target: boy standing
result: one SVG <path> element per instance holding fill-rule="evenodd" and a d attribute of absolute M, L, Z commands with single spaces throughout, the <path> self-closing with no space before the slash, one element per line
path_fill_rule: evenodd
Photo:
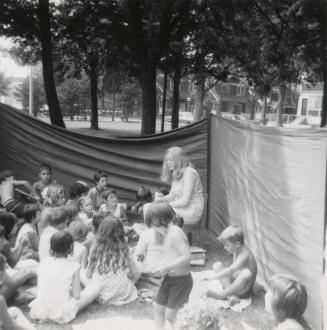
<path fill-rule="evenodd" d="M 41 164 L 39 168 L 38 177 L 39 175 L 39 181 L 35 182 L 33 185 L 33 191 L 34 195 L 38 196 L 40 200 L 44 200 L 46 192 L 46 188 L 51 184 L 55 184 L 56 182 L 52 180 L 52 169 L 49 165 L 45 164 Z"/>
<path fill-rule="evenodd" d="M 166 203 L 154 202 L 149 205 L 145 217 L 145 221 L 146 225 L 154 230 L 156 236 L 155 243 L 162 246 L 162 257 L 158 259 L 159 263 L 150 267 L 145 272 L 156 276 L 160 276 L 164 277 L 154 303 L 154 315 L 156 327 L 159 330 L 164 328 L 166 320 L 173 325 L 175 321 L 177 312 L 187 302 L 193 286 L 193 280 L 190 271 L 190 263 L 191 259 L 190 248 L 186 237 L 182 229 L 172 223 L 176 215 L 173 209 Z"/>
<path fill-rule="evenodd" d="M 233 256 L 233 260 L 232 264 L 226 267 L 220 262 L 216 262 L 213 266 L 214 274 L 203 279 L 206 280 L 210 280 L 219 279 L 224 289 L 221 292 L 209 290 L 207 292 L 207 296 L 217 299 L 227 299 L 225 298 L 233 299 L 234 302 L 241 298 L 247 298 L 251 296 L 252 290 L 255 283 L 257 272 L 257 263 L 251 251 L 244 246 L 244 234 L 241 228 L 235 225 L 231 225 L 224 230 L 218 238 L 223 244 L 226 251 Z"/>
<path fill-rule="evenodd" d="M 19 186 L 23 186 L 30 192 L 32 191 L 32 187 L 28 181 L 22 180 L 15 180 L 13 172 L 9 170 L 5 170 L 0 173 L 0 201 L 3 206 L 7 212 L 14 213 L 18 218 L 23 217 L 26 210 L 36 210 L 40 209 L 40 204 L 23 204 L 17 200 L 14 196 L 15 187 Z"/>

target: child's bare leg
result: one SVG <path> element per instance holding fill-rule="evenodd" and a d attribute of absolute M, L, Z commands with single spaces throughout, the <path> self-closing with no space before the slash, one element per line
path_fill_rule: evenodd
<path fill-rule="evenodd" d="M 32 324 L 25 316 L 22 312 L 21 310 L 16 307 L 10 307 L 8 310 L 8 312 L 11 317 L 14 321 L 16 325 L 16 330 L 20 330 L 22 329 L 27 330 L 31 330 L 36 328 L 32 325 Z"/>
<path fill-rule="evenodd" d="M 165 321 L 166 320 L 165 316 L 165 312 L 166 308 L 165 307 L 154 302 L 153 304 L 154 308 L 154 318 L 156 329 L 156 330 L 160 330 L 164 329 Z"/>
<path fill-rule="evenodd" d="M 226 268 L 223 263 L 219 262 L 214 263 L 212 267 L 214 272 L 217 273 L 218 273 Z M 231 277 L 220 278 L 219 280 L 224 288 L 228 287 L 230 286 L 232 282 Z"/>
<path fill-rule="evenodd" d="M 7 300 L 16 292 L 18 288 L 22 285 L 28 280 L 35 277 L 36 273 L 33 271 L 20 270 L 22 271 L 17 271 L 17 273 L 10 278 L 10 285 L 8 285 L 4 284 L 0 289 L 0 295 L 1 295 Z"/>
<path fill-rule="evenodd" d="M 101 288 L 93 283 L 89 283 L 81 293 L 81 295 L 79 301 L 79 306 L 78 311 L 80 311 L 89 305 L 99 296 Z"/>
<path fill-rule="evenodd" d="M 228 287 L 224 288 L 224 290 L 220 293 L 218 293 L 210 292 L 210 296 L 217 299 L 225 299 L 230 296 L 234 295 L 239 296 L 245 293 L 250 289 L 253 284 L 252 280 L 253 276 L 252 272 L 248 269 L 244 269 Z"/>
<path fill-rule="evenodd" d="M 172 328 L 174 324 L 176 319 L 177 309 L 166 308 L 165 311 L 165 316 L 166 320 L 171 324 Z"/>

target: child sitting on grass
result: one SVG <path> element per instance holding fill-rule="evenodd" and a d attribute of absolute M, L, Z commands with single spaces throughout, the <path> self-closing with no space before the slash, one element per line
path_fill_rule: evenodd
<path fill-rule="evenodd" d="M 23 260 L 28 259 L 32 259 L 39 262 L 39 256 L 38 252 L 39 246 L 39 239 L 36 228 L 37 214 L 35 210 L 33 211 L 29 211 L 25 213 L 24 218 L 24 224 L 20 229 L 17 236 L 16 241 L 15 248 L 18 249 L 21 240 L 25 240 L 26 244 L 23 248 L 22 254 L 20 259 Z"/>
<path fill-rule="evenodd" d="M 115 190 L 113 189 L 107 189 L 109 190 L 105 190 L 103 194 L 103 198 L 105 199 L 105 203 L 102 204 L 99 209 L 99 213 L 102 213 L 109 216 L 110 215 L 120 219 L 123 223 L 127 221 L 127 217 L 125 207 L 125 205 L 121 203 L 118 203 L 117 195 Z"/>
<path fill-rule="evenodd" d="M 47 221 L 48 217 L 48 213 L 50 213 L 52 209 L 56 207 L 60 207 L 64 205 L 66 201 L 65 198 L 65 190 L 63 186 L 55 184 L 51 184 L 47 189 L 47 190 L 44 203 L 45 207 L 42 211 L 40 215 L 40 219 L 38 225 L 39 235 L 41 236 L 44 230 L 48 225 Z"/>
<path fill-rule="evenodd" d="M 129 274 L 131 265 L 129 255 L 129 249 L 125 240 L 123 224 L 117 217 L 109 216 L 101 220 L 95 235 L 95 240 L 91 248 L 89 256 L 89 262 L 87 270 L 87 275 L 91 280 L 91 285 L 98 287 L 100 291 L 99 300 L 104 303 L 108 303 L 112 305 L 121 305 L 129 303 L 137 299 L 137 291 Z"/>
<path fill-rule="evenodd" d="M 67 323 L 74 319 L 77 313 L 95 300 L 99 293 L 95 287 L 89 287 L 80 293 L 80 265 L 69 258 L 73 252 L 73 238 L 68 232 L 64 231 L 54 233 L 50 240 L 51 256 L 41 260 L 38 270 L 38 277 L 37 296 L 35 300 L 31 302 L 30 306 L 31 310 L 31 317 L 41 320 L 51 320 L 58 323 Z"/>
<path fill-rule="evenodd" d="M 190 271 L 190 263 L 191 259 L 190 248 L 186 237 L 182 229 L 172 223 L 175 217 L 175 212 L 167 203 L 155 202 L 148 206 L 145 216 L 145 221 L 147 226 L 154 229 L 156 236 L 156 244 L 162 245 L 162 257 L 153 265 L 149 268 L 147 272 L 156 276 L 164 277 L 155 300 L 154 307 L 154 316 L 156 329 L 163 329 L 167 320 L 172 326 L 175 322 L 177 311 L 187 302 L 193 286 L 193 280 Z"/>
<path fill-rule="evenodd" d="M 33 189 L 29 182 L 25 180 L 16 180 L 14 176 L 15 176 L 13 172 L 9 170 L 5 170 L 0 173 L 0 202 L 6 210 L 8 212 L 14 213 L 18 218 L 22 218 L 26 210 L 38 210 L 42 207 L 40 203 L 30 204 L 24 204 L 19 201 L 15 198 L 15 188 L 19 186 L 23 186 L 27 189 L 30 194 Z"/>
<path fill-rule="evenodd" d="M 94 218 L 95 214 L 94 210 L 93 209 L 93 205 L 92 200 L 88 197 L 81 197 L 78 202 L 79 213 L 78 214 L 79 219 L 83 222 L 86 227 L 90 230 L 92 229 L 92 222 Z"/>
<path fill-rule="evenodd" d="M 145 203 L 150 203 L 153 201 L 152 194 L 151 190 L 149 188 L 142 186 L 137 190 L 136 195 L 137 202 L 133 207 L 132 205 L 131 212 L 133 213 L 137 213 L 141 215 L 145 214 L 144 213 L 143 207 Z"/>
<path fill-rule="evenodd" d="M 241 228 L 235 225 L 231 225 L 224 230 L 218 238 L 223 244 L 226 251 L 233 256 L 233 261 L 231 265 L 227 266 L 220 262 L 216 262 L 213 266 L 214 274 L 206 277 L 205 280 L 210 280 L 219 279 L 223 287 L 222 291 L 216 291 L 208 290 L 207 295 L 209 297 L 217 299 L 230 299 L 235 303 L 241 298 L 248 298 L 251 296 L 253 287 L 255 283 L 257 272 L 257 263 L 251 251 L 244 246 L 244 234 Z"/>
<path fill-rule="evenodd" d="M 52 169 L 50 165 L 46 164 L 41 164 L 39 167 L 38 175 L 39 177 L 39 181 L 35 182 L 33 185 L 33 192 L 42 202 L 45 198 L 46 190 L 49 185 L 52 184 L 56 184 L 56 182 L 52 180 Z"/>
<path fill-rule="evenodd" d="M 303 330 L 309 328 L 303 318 L 304 313 L 307 305 L 307 293 L 305 287 L 296 279 L 290 276 L 277 274 L 273 276 L 268 283 L 269 287 L 265 296 L 265 304 L 267 312 L 272 312 L 277 324 L 276 330 Z"/>
<path fill-rule="evenodd" d="M 76 261 L 80 264 L 83 269 L 85 269 L 87 265 L 87 257 L 88 253 L 87 248 L 81 243 L 85 242 L 88 232 L 88 230 L 86 226 L 80 221 L 75 221 L 71 222 L 68 228 L 69 233 L 72 235 L 74 241 L 73 254 L 72 259 Z"/>
<path fill-rule="evenodd" d="M 62 207 L 53 208 L 49 211 L 45 220 L 48 224 L 48 225 L 43 232 L 40 237 L 39 250 L 39 256 L 40 260 L 46 257 L 50 257 L 50 241 L 53 234 L 57 232 L 62 231 L 66 228 L 66 223 L 67 217 L 66 210 Z"/>
<path fill-rule="evenodd" d="M 98 211 L 101 204 L 105 201 L 102 195 L 105 190 L 106 190 L 107 186 L 107 175 L 104 171 L 100 170 L 97 170 L 93 177 L 94 181 L 95 187 L 91 188 L 88 193 L 88 197 L 92 200 L 93 207 L 95 211 Z"/>
<path fill-rule="evenodd" d="M 88 186 L 85 182 L 81 181 L 76 181 L 76 182 L 72 184 L 72 185 L 69 189 L 69 199 L 66 204 L 67 205 L 75 205 L 77 208 L 78 206 L 78 202 L 81 197 L 86 196 L 89 190 Z"/>

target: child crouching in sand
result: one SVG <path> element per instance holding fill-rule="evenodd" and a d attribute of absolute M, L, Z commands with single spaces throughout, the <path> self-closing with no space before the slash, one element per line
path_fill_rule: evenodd
<path fill-rule="evenodd" d="M 152 266 L 148 271 L 151 274 L 164 277 L 154 303 L 154 314 L 156 329 L 163 329 L 165 325 L 166 320 L 173 325 L 175 321 L 177 312 L 187 302 L 193 286 L 193 280 L 190 271 L 190 263 L 191 257 L 189 244 L 185 235 L 181 228 L 173 224 L 175 216 L 175 212 L 168 204 L 159 202 L 149 204 L 145 217 L 145 221 L 147 226 L 154 229 L 156 236 L 156 244 L 162 245 L 162 257 L 157 264 Z"/>
<path fill-rule="evenodd" d="M 220 262 L 216 262 L 213 266 L 214 274 L 206 277 L 205 280 L 212 280 L 219 279 L 223 287 L 222 291 L 216 291 L 208 290 L 206 296 L 217 299 L 233 299 L 234 302 L 241 298 L 248 298 L 251 296 L 253 287 L 255 283 L 257 272 L 257 266 L 256 261 L 251 251 L 244 246 L 244 234 L 241 228 L 235 225 L 231 225 L 224 230 L 218 238 L 223 244 L 226 251 L 233 256 L 233 263 L 229 266 L 225 266 Z"/>

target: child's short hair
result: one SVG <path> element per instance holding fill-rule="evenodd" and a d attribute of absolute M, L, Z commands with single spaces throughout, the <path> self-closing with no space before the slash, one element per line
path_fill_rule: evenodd
<path fill-rule="evenodd" d="M 36 218 L 38 210 L 32 209 L 33 210 L 28 210 L 24 212 L 24 219 L 25 223 L 30 223 Z"/>
<path fill-rule="evenodd" d="M 5 235 L 5 227 L 1 225 L 0 226 L 0 237 L 4 237 Z"/>
<path fill-rule="evenodd" d="M 142 186 L 137 190 L 136 194 L 136 198 L 138 201 L 147 203 L 148 202 L 152 202 L 152 194 L 150 189 L 146 187 Z"/>
<path fill-rule="evenodd" d="M 169 204 L 160 202 L 152 202 L 148 207 L 145 213 L 145 222 L 146 224 L 149 228 L 153 226 L 158 227 L 163 227 L 167 228 L 169 223 L 174 221 L 176 216 L 175 212 L 171 206 Z"/>
<path fill-rule="evenodd" d="M 77 215 L 79 211 L 79 210 L 78 206 L 74 203 L 70 203 L 72 204 L 64 205 L 63 208 L 64 208 L 66 212 L 67 220 L 68 224 L 72 222 Z"/>
<path fill-rule="evenodd" d="M 162 187 L 158 187 L 156 190 L 157 193 L 160 193 L 164 195 L 165 196 L 169 194 L 169 190 L 165 187 L 161 186 Z"/>
<path fill-rule="evenodd" d="M 53 207 L 55 208 L 50 209 L 48 214 L 46 218 L 47 222 L 50 226 L 57 227 L 62 224 L 66 222 L 67 218 L 67 212 L 65 208 L 63 207 Z"/>
<path fill-rule="evenodd" d="M 69 193 L 71 199 L 73 199 L 81 196 L 88 191 L 88 187 L 86 183 L 82 184 L 84 183 L 82 181 L 78 181 L 74 183 L 73 184 L 70 188 Z"/>
<path fill-rule="evenodd" d="M 43 163 L 39 166 L 38 171 L 38 173 L 40 173 L 44 170 L 48 170 L 50 174 L 52 173 L 52 169 L 51 166 L 45 163 Z"/>
<path fill-rule="evenodd" d="M 71 222 L 68 228 L 69 233 L 72 235 L 74 241 L 81 239 L 86 237 L 88 233 L 88 229 L 85 224 L 81 221 L 76 221 L 76 220 L 72 222 Z"/>
<path fill-rule="evenodd" d="M 60 258 L 66 258 L 73 253 L 73 240 L 72 236 L 69 232 L 65 231 L 60 231 L 53 234 L 50 240 L 50 253 L 53 257 Z"/>
<path fill-rule="evenodd" d="M 1 225 L 5 228 L 4 237 L 7 239 L 9 239 L 10 234 L 15 224 L 17 219 L 15 215 L 12 213 L 2 212 L 4 213 L 0 213 L 0 225 Z"/>
<path fill-rule="evenodd" d="M 244 233 L 242 229 L 238 226 L 236 225 L 233 225 L 229 226 L 222 232 L 218 238 L 218 240 L 222 242 L 223 244 L 225 241 L 229 241 L 233 243 L 234 243 L 238 242 L 243 245 L 244 243 Z"/>
<path fill-rule="evenodd" d="M 299 281 L 294 278 L 290 276 L 286 275 L 277 274 L 272 277 L 269 282 L 269 287 L 271 291 L 271 308 L 274 315 L 278 323 L 282 322 L 289 318 L 294 319 L 300 322 L 304 321 L 303 320 L 303 315 L 307 305 L 307 293 L 306 289 Z"/>
<path fill-rule="evenodd" d="M 101 170 L 98 170 L 94 173 L 93 178 L 95 184 L 99 182 L 102 177 L 106 177 L 106 179 L 108 175 L 107 174 L 107 173 Z"/>
<path fill-rule="evenodd" d="M 1 172 L 0 173 L 0 183 L 1 183 L 6 180 L 6 179 L 10 177 L 15 176 L 14 172 L 10 170 L 5 170 Z"/>
<path fill-rule="evenodd" d="M 114 189 L 110 188 L 109 189 L 105 189 L 103 193 L 102 192 L 102 196 L 106 201 L 109 195 L 113 195 L 117 196 L 116 191 Z"/>

